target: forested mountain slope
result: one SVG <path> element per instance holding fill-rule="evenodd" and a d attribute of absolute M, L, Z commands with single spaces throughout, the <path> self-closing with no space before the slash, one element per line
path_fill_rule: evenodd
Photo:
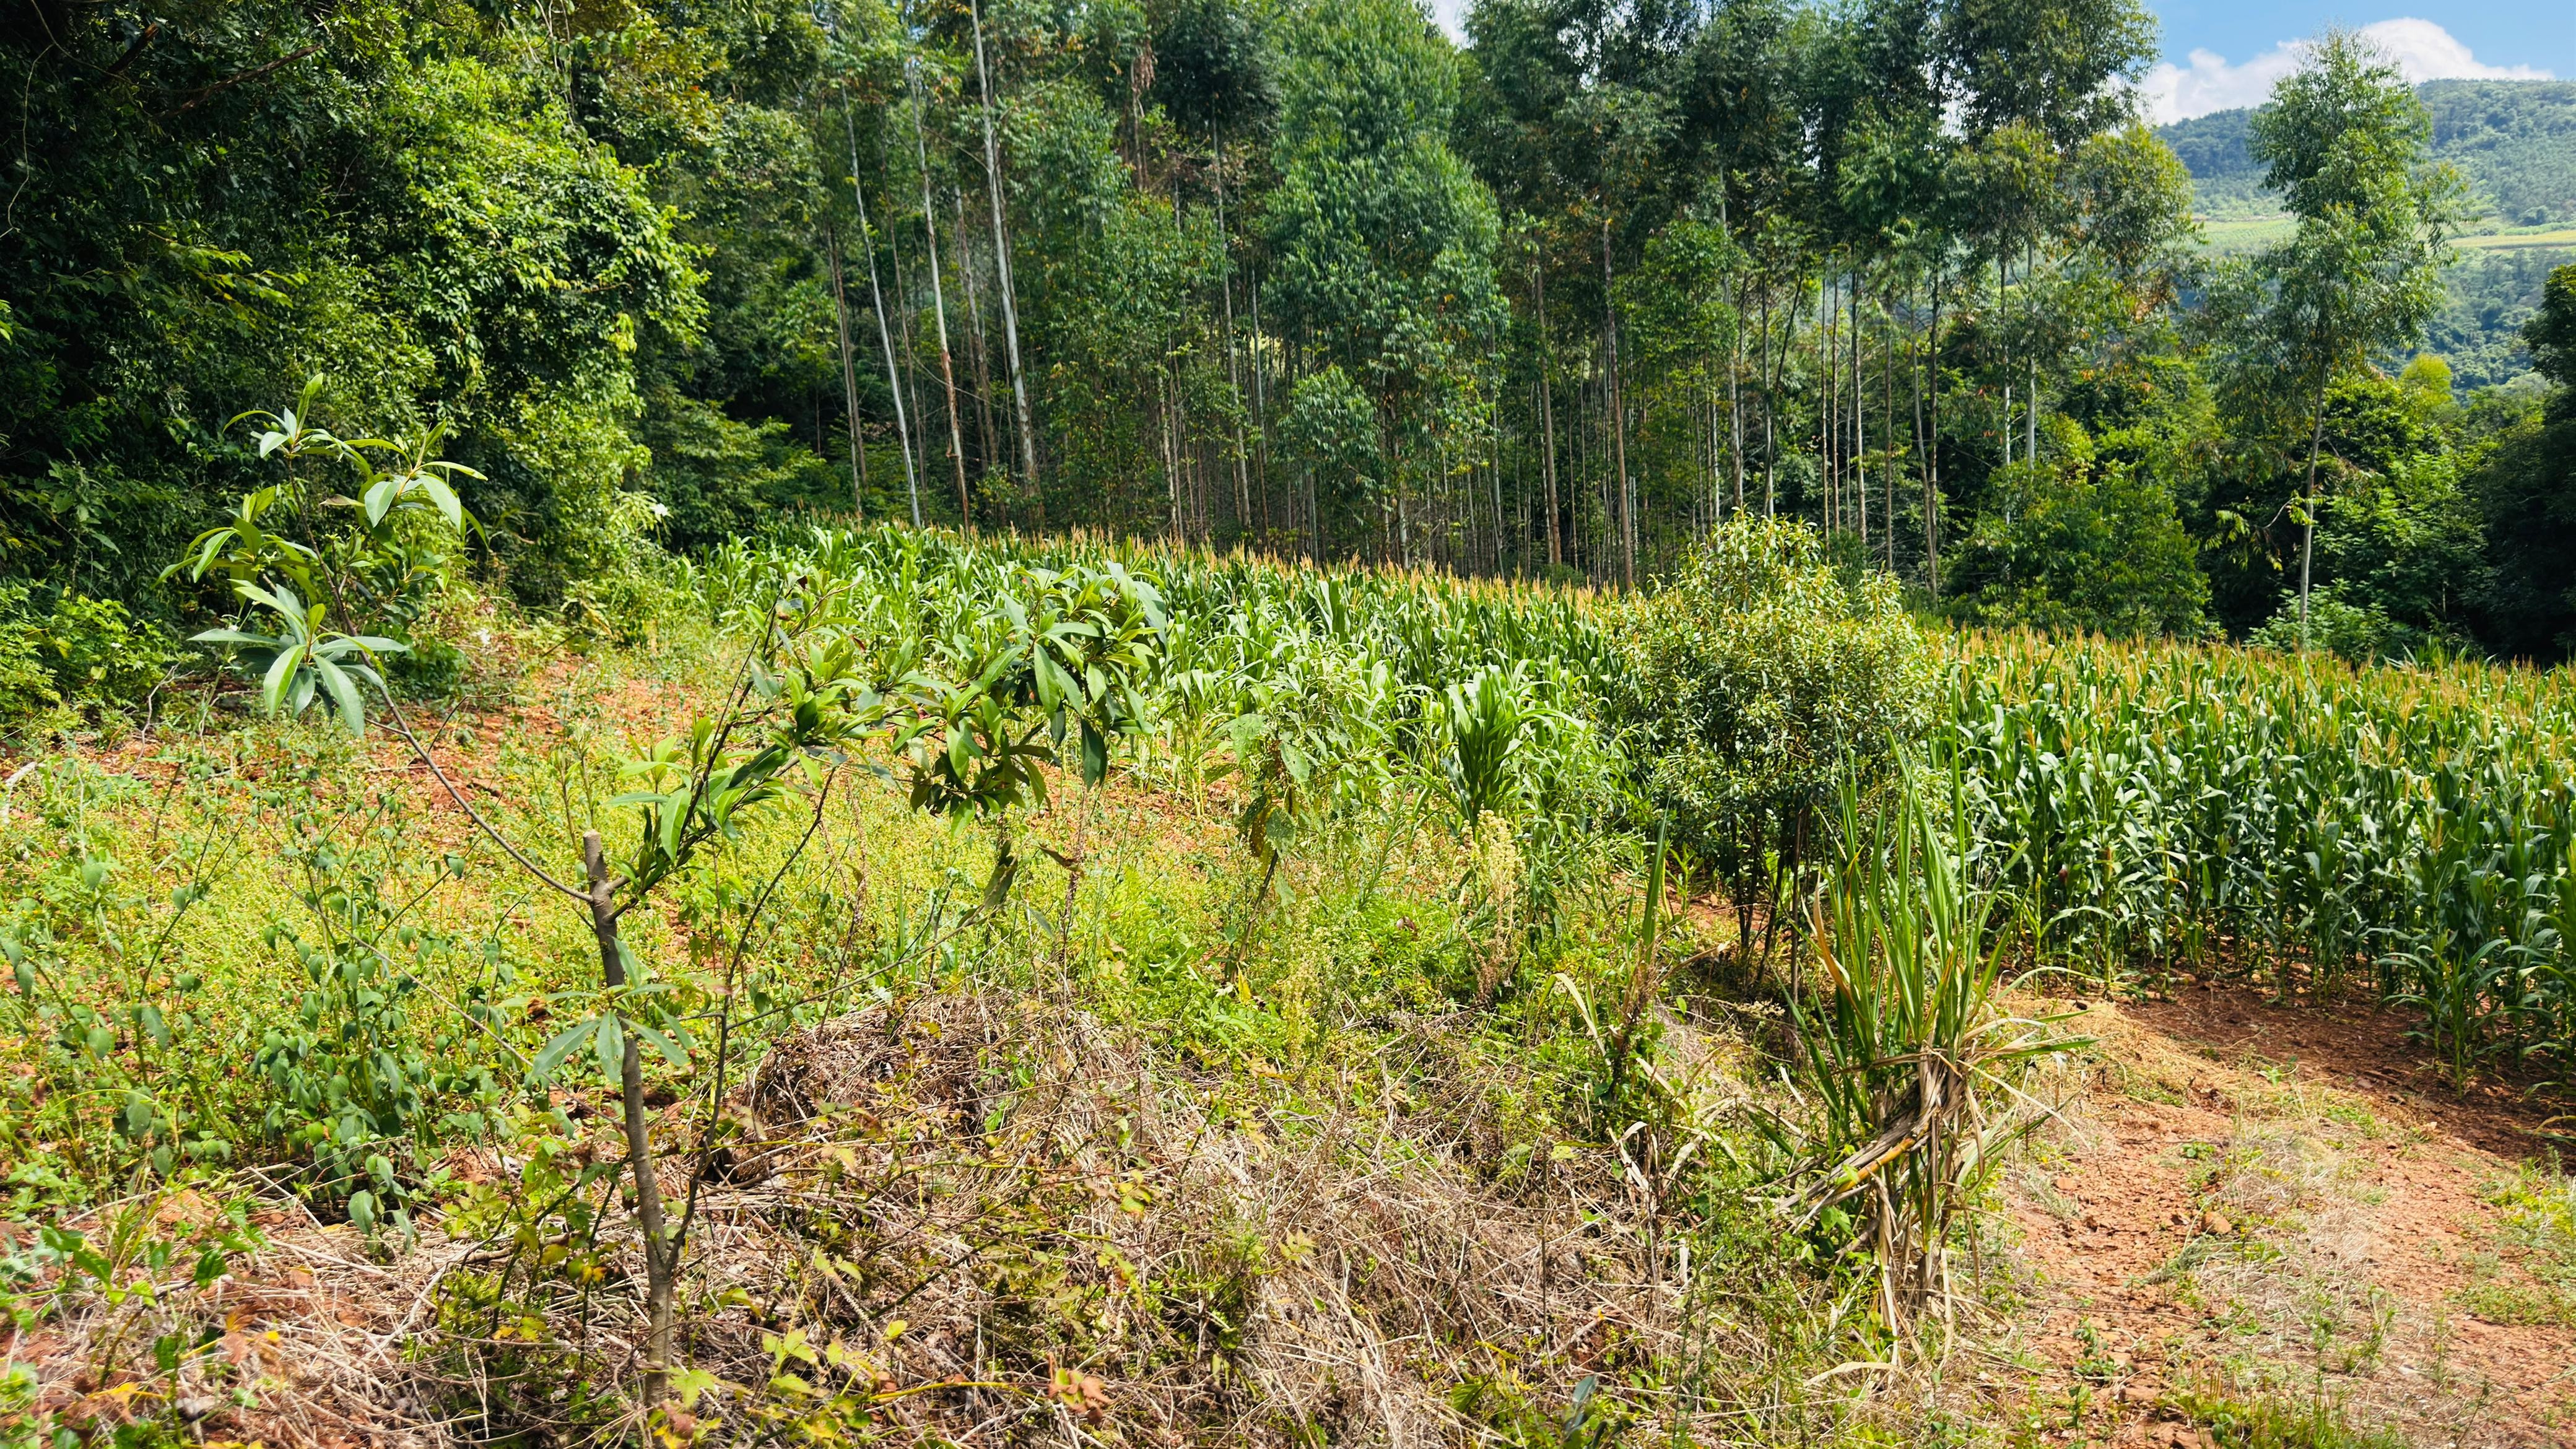
<path fill-rule="evenodd" d="M 2576 81 L 2440 80 L 2416 88 L 2431 115 L 2434 157 L 2458 166 L 2493 227 L 2563 225 L 2576 220 Z M 2264 169 L 2248 152 L 2248 128 L 2254 110 L 2240 107 L 2164 126 L 2158 132 L 2192 173 L 2197 211 L 2212 219 L 2278 215 L 2279 198 L 2262 187 Z"/>

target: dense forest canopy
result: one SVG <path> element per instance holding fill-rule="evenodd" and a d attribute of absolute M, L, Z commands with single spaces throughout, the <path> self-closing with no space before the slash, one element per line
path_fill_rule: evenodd
<path fill-rule="evenodd" d="M 1663 572 L 1715 521 L 1749 510 L 1819 523 L 1844 566 L 1892 570 L 1921 605 L 1972 622 L 2315 643 L 2358 658 L 2437 646 L 2553 660 L 2576 640 L 2576 417 L 2566 360 L 2576 275 L 2494 258 L 2528 302 L 2462 303 L 2448 241 L 2483 205 L 2564 220 L 2565 87 L 2408 86 L 2349 37 L 2263 114 L 2151 132 L 2125 88 L 2156 51 L 2154 24 L 2134 0 L 1727 0 L 1717 6 L 1480 0 L 1458 47 L 1408 0 L 989 0 L 339 4 L 19 1 L 0 36 L 0 84 L 18 98 L 0 246 L 0 600 L 21 630 L 166 629 L 230 606 L 219 590 L 161 576 L 176 551 L 267 479 L 240 413 L 279 406 L 318 374 L 315 415 L 342 431 L 439 442 L 478 521 L 477 561 L 527 602 L 613 616 L 640 559 L 695 550 L 808 510 L 986 529 L 1081 529 L 1623 585 Z M 2193 221 L 2195 173 L 2228 175 L 2287 219 L 2269 245 L 2213 255 Z"/>

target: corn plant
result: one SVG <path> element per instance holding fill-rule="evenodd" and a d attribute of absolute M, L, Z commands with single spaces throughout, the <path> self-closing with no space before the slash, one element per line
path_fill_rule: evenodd
<path fill-rule="evenodd" d="M 1528 722 L 1526 664 L 1517 660 L 1509 667 L 1488 666 L 1463 682 L 1449 685 L 1443 694 L 1441 715 L 1447 746 L 1442 758 L 1443 776 L 1463 828 L 1472 834 L 1484 813 L 1502 807 L 1517 790 L 1515 768 Z"/>
<path fill-rule="evenodd" d="M 1926 749 L 1966 778 L 1966 807 L 2003 888 L 2042 926 L 2035 948 L 2053 964 L 2081 963 L 2114 988 L 2130 968 L 2166 964 L 2261 973 L 2284 998 L 2367 987 L 2426 1013 L 2423 1034 L 2456 1072 L 2493 1062 L 2565 1067 L 2576 1026 L 2569 934 L 2576 907 L 2576 694 L 2565 675 L 2457 664 L 2355 671 L 2253 651 L 1982 636 L 1960 641 Z"/>

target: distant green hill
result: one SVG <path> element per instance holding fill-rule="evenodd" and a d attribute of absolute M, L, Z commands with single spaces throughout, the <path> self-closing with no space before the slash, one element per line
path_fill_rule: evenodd
<path fill-rule="evenodd" d="M 2435 156 L 2459 166 L 2492 228 L 2535 227 L 2576 222 L 2576 81 L 2491 81 L 2447 80 L 2424 83 L 2418 90 L 2433 115 Z M 2277 199 L 2262 187 L 2263 168 L 2249 155 L 2246 142 L 2252 110 L 2239 108 L 2177 123 L 2159 131 L 2192 173 L 2201 214 L 2217 221 L 2277 214 Z"/>
<path fill-rule="evenodd" d="M 2529 369 L 2518 331 L 2537 306 L 2542 281 L 2552 267 L 2576 260 L 2576 81 L 2443 81 L 2428 82 L 2417 89 L 2432 113 L 2435 155 L 2457 166 L 2471 187 L 2477 218 L 2450 279 L 2450 302 L 2427 330 L 2426 349 L 2445 357 L 2462 389 L 2503 383 Z M 2263 170 L 2246 148 L 2250 109 L 2234 109 L 2170 125 L 2158 131 L 2193 174 L 2197 204 L 2211 247 L 2224 251 L 2265 245 L 2288 234 L 2276 196 L 2262 187 Z"/>

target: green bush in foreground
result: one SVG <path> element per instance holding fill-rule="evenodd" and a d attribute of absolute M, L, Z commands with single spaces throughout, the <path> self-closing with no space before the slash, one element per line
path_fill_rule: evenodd
<path fill-rule="evenodd" d="M 1848 578 L 1828 564 L 1819 536 L 1800 522 L 1739 517 L 1718 528 L 1676 573 L 1627 607 L 1620 632 L 1628 673 L 1611 708 L 1647 808 L 1670 821 L 1672 838 L 1724 883 L 1734 900 L 1740 948 L 1751 951 L 1754 907 L 1775 902 L 1778 882 L 1799 875 L 1821 842 L 1822 812 L 1844 782 L 1875 783 L 1897 743 L 1923 729 L 1934 675 L 1929 648 L 1903 610 L 1896 581 L 1880 573 Z"/>

